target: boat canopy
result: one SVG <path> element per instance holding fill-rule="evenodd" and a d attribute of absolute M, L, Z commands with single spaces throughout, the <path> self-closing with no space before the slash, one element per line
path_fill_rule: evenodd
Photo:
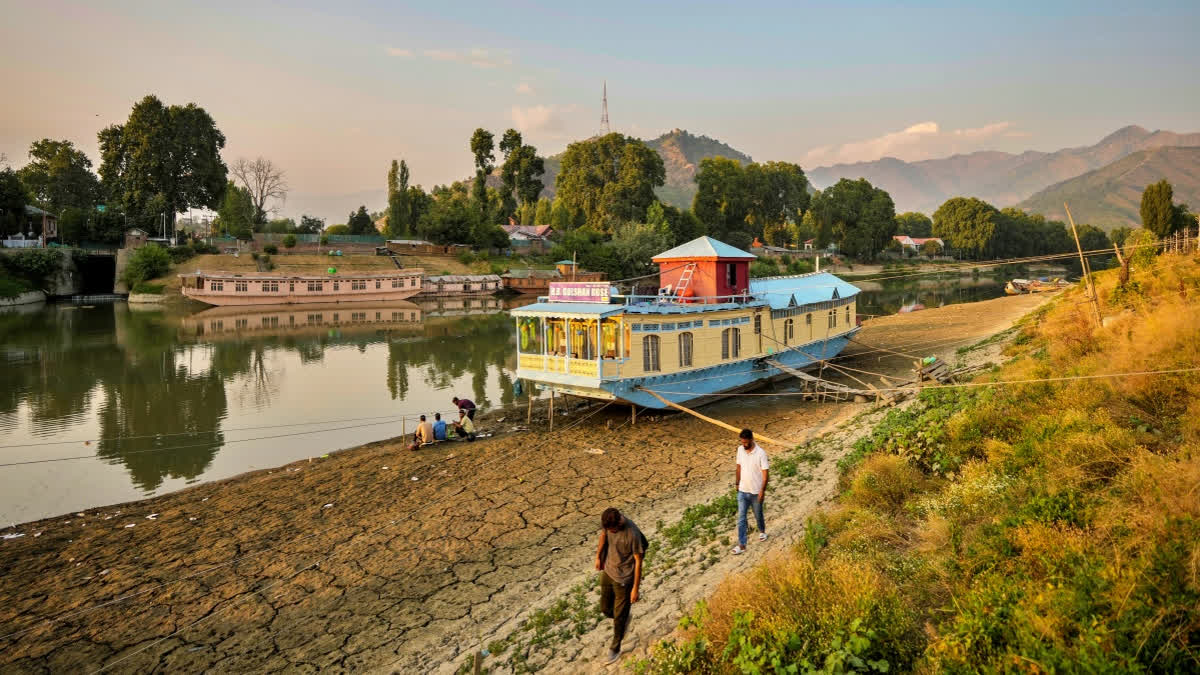
<path fill-rule="evenodd" d="M 545 302 L 539 302 L 510 310 L 511 315 L 520 317 L 542 316 L 595 319 L 620 314 L 626 310 L 625 305 L 618 305 L 594 303 Z"/>
<path fill-rule="evenodd" d="M 822 272 L 808 274 L 761 278 L 751 278 L 750 283 L 750 294 L 755 297 L 767 300 L 772 309 L 782 309 L 828 301 L 848 298 L 860 292 L 859 288 L 829 273 Z"/>

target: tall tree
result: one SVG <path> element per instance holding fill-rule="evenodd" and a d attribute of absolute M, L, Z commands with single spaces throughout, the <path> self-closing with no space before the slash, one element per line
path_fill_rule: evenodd
<path fill-rule="evenodd" d="M 697 184 L 697 192 L 693 199 L 692 210 L 700 220 L 706 224 L 713 235 L 719 239 L 728 239 L 731 232 L 742 231 L 747 227 L 746 220 L 750 210 L 750 192 L 745 183 L 745 176 L 740 163 L 736 160 L 720 156 L 702 159 L 694 179 Z"/>
<path fill-rule="evenodd" d="M 521 134 L 514 129 L 509 128 L 504 134 L 499 144 L 499 148 L 503 156 L 503 160 L 501 164 L 501 209 L 499 216 L 500 222 L 507 222 L 508 218 L 515 212 L 517 205 L 515 194 L 517 188 L 519 165 L 519 156 L 523 141 Z"/>
<path fill-rule="evenodd" d="M 928 238 L 932 236 L 932 221 L 929 217 L 922 213 L 916 212 L 905 212 L 896 216 L 896 221 L 897 225 L 896 230 L 896 235 L 906 235 L 916 238 Z"/>
<path fill-rule="evenodd" d="M 893 236 L 896 225 L 893 201 L 887 192 L 873 186 L 866 180 L 861 178 L 857 180 L 842 179 L 822 192 L 812 208 L 818 218 L 828 225 L 834 241 L 842 252 L 854 257 L 872 259 L 883 250 Z"/>
<path fill-rule="evenodd" d="M 25 188 L 16 171 L 6 167 L 0 170 L 0 233 L 7 235 L 20 233 L 25 222 L 25 207 L 28 202 L 28 195 Z"/>
<path fill-rule="evenodd" d="M 993 241 L 1002 215 L 994 206 L 976 198 L 955 197 L 946 201 L 933 214 L 933 234 L 944 241 L 954 250 L 971 259 L 981 259 L 991 254 Z"/>
<path fill-rule="evenodd" d="M 285 171 L 268 159 L 260 156 L 252 160 L 240 157 L 231 164 L 228 171 L 233 174 L 240 186 L 250 194 L 255 210 L 255 222 L 259 224 L 266 223 L 269 215 L 278 212 L 281 204 L 275 203 L 268 208 L 268 201 L 284 202 L 289 188 L 287 183 Z"/>
<path fill-rule="evenodd" d="M 387 236 L 392 237 L 404 237 L 411 234 L 411 210 L 409 204 L 409 168 L 404 160 L 397 161 L 393 160 L 388 176 L 388 191 Z"/>
<path fill-rule="evenodd" d="M 1174 229 L 1176 222 L 1176 213 L 1173 206 L 1173 188 L 1167 180 L 1163 179 L 1146 187 L 1142 195 L 1140 210 L 1143 227 L 1161 238 L 1171 233 Z"/>
<path fill-rule="evenodd" d="M 570 210 L 582 213 L 585 222 L 603 230 L 610 231 L 619 223 L 644 220 L 647 208 L 655 201 L 654 189 L 665 183 L 665 169 L 661 157 L 641 141 L 618 133 L 611 134 L 570 144 L 563 155 L 560 172 L 556 180 L 557 195 Z"/>
<path fill-rule="evenodd" d="M 19 170 L 18 174 L 35 204 L 45 210 L 56 213 L 67 207 L 88 208 L 95 206 L 100 198 L 100 181 L 91 169 L 93 163 L 84 153 L 75 148 L 71 141 L 43 139 L 31 144 L 29 152 L 30 162 Z"/>
<path fill-rule="evenodd" d="M 547 225 L 551 224 L 552 203 L 548 198 L 543 198 L 538 199 L 533 220 L 533 225 Z"/>
<path fill-rule="evenodd" d="M 300 223 L 297 228 L 297 233 L 310 234 L 320 234 L 325 228 L 325 220 L 305 214 L 301 216 Z"/>
<path fill-rule="evenodd" d="M 810 203 L 807 178 L 799 165 L 785 162 L 768 162 L 764 164 L 751 163 L 742 168 L 746 178 L 744 184 L 749 191 L 747 222 L 752 225 L 751 233 L 757 236 L 769 226 L 773 226 L 775 230 L 781 230 L 789 223 L 800 222 Z"/>
<path fill-rule="evenodd" d="M 224 192 L 223 200 L 218 210 L 218 223 L 220 230 L 231 236 L 241 239 L 250 239 L 253 231 L 254 219 L 256 214 L 254 202 L 249 192 L 231 181 L 229 181 Z"/>
<path fill-rule="evenodd" d="M 364 206 L 360 206 L 357 211 L 351 212 L 348 218 L 347 225 L 349 229 L 349 233 L 355 235 L 372 235 L 378 233 L 371 217 Z"/>
<path fill-rule="evenodd" d="M 109 126 L 98 134 L 101 153 L 100 177 L 110 200 L 119 205 L 132 217 L 151 222 L 161 211 L 173 225 L 175 214 L 191 207 L 215 208 L 220 204 L 226 185 L 227 169 L 219 154 L 226 140 L 207 112 L 194 104 L 165 106 L 157 97 L 150 95 L 135 104 L 125 124 Z"/>
<path fill-rule="evenodd" d="M 494 138 L 492 133 L 482 128 L 477 128 L 470 139 L 470 149 L 473 155 L 476 173 L 471 193 L 480 210 L 481 215 L 485 215 L 487 201 L 486 180 L 494 168 Z"/>

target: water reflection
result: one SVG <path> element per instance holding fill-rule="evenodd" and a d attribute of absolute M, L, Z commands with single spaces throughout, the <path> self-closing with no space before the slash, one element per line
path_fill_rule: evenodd
<path fill-rule="evenodd" d="M 95 459 L 12 467 L 0 477 L 0 518 L 24 520 L 141 496 L 195 481 L 222 477 L 400 433 L 399 424 L 290 439 L 286 445 L 248 439 L 254 432 L 236 431 L 250 426 L 311 424 L 315 421 L 446 409 L 452 394 L 469 395 L 482 406 L 513 403 L 512 377 L 515 367 L 511 321 L 500 298 L 457 298 L 418 304 L 215 308 L 192 314 L 132 308 L 123 303 L 90 306 L 52 305 L 0 313 L 0 433 L 6 448 L 0 449 L 0 464 L 94 453 Z M 87 480 L 55 480 L 56 471 L 83 476 L 77 465 L 97 461 L 124 469 L 124 487 Z"/>

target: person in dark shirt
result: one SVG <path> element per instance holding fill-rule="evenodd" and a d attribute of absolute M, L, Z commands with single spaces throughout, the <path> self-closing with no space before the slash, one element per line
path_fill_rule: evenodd
<path fill-rule="evenodd" d="M 628 625 L 631 604 L 639 600 L 639 588 L 642 575 L 642 563 L 647 541 L 635 524 L 614 508 L 608 508 L 601 515 L 602 526 L 595 564 L 596 569 L 601 572 L 601 611 L 607 617 L 613 619 L 613 635 L 606 662 L 611 664 L 619 658 L 623 639 Z"/>
<path fill-rule="evenodd" d="M 461 411 L 465 411 L 466 414 L 473 422 L 476 409 L 476 404 L 468 399 L 455 397 L 451 400 L 458 408 Z"/>
<path fill-rule="evenodd" d="M 435 413 L 433 427 L 434 439 L 440 441 L 447 440 L 447 426 L 446 422 L 442 420 L 440 413 Z"/>

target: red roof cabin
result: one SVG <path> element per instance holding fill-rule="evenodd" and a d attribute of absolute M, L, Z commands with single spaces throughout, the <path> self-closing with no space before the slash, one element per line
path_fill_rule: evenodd
<path fill-rule="evenodd" d="M 660 266 L 660 296 L 684 298 L 695 298 L 695 302 L 712 303 L 733 301 L 733 296 L 743 296 L 749 292 L 749 263 L 757 256 L 704 235 L 653 257 L 652 261 Z"/>

